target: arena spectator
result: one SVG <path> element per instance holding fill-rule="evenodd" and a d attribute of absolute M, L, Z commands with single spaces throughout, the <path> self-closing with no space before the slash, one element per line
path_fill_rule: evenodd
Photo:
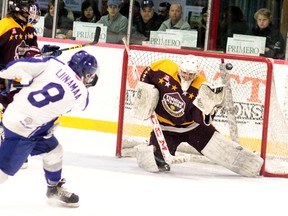
<path fill-rule="evenodd" d="M 127 19 L 129 15 L 129 13 L 130 1 L 128 0 L 121 0 L 120 6 L 120 10 L 119 13 L 126 17 Z"/>
<path fill-rule="evenodd" d="M 81 8 L 81 17 L 77 18 L 76 21 L 86 22 L 90 22 L 95 23 L 100 20 L 101 16 L 98 7 L 97 2 L 93 0 L 86 0 L 82 3 Z"/>
<path fill-rule="evenodd" d="M 108 13 L 107 9 L 108 7 L 107 2 L 109 1 L 107 0 L 102 0 L 101 3 L 101 11 L 100 9 L 101 16 L 107 15 Z"/>
<path fill-rule="evenodd" d="M 163 1 L 165 2 L 161 2 L 159 5 L 158 10 L 158 14 L 160 18 L 164 21 L 168 19 L 169 17 L 169 12 L 171 4 L 169 2 Z"/>
<path fill-rule="evenodd" d="M 183 11 L 182 13 L 182 8 L 181 4 L 177 3 L 172 3 L 174 4 L 171 4 L 169 12 L 169 19 L 163 22 L 158 30 L 160 31 L 164 31 L 167 29 L 173 29 L 186 30 L 190 30 L 191 28 L 188 22 L 184 21 L 182 17 Z"/>
<path fill-rule="evenodd" d="M 151 0 L 143 0 L 141 3 L 140 15 L 142 15 L 136 19 L 135 20 L 133 24 L 136 31 L 137 32 L 133 34 L 139 34 L 144 36 L 143 40 L 149 40 L 151 31 L 157 31 L 159 28 L 162 22 L 158 15 L 154 10 L 154 2 Z"/>
<path fill-rule="evenodd" d="M 223 14 L 219 29 L 218 44 L 217 48 L 220 50 L 226 51 L 227 38 L 229 37 L 233 37 L 233 34 L 247 34 L 249 31 L 249 26 L 245 19 L 242 11 L 239 7 L 235 6 L 230 6 L 225 8 Z"/>
<path fill-rule="evenodd" d="M 59 8 L 57 25 L 56 34 L 56 38 L 68 39 L 72 38 L 73 28 L 73 20 L 69 18 L 68 17 L 68 11 L 65 7 L 65 4 L 59 4 Z M 52 31 L 54 15 L 54 10 L 55 0 L 51 0 L 48 4 L 47 13 L 45 16 L 44 21 L 44 37 L 52 37 Z"/>
<path fill-rule="evenodd" d="M 205 37 L 206 31 L 206 26 L 208 14 L 207 11 L 207 7 L 205 7 L 202 9 L 201 16 L 201 21 L 200 26 L 198 30 L 198 36 L 197 43 L 197 47 L 202 48 L 204 48 Z"/>
<path fill-rule="evenodd" d="M 139 19 L 140 15 L 141 17 L 140 12 L 140 7 L 141 9 L 140 4 L 137 0 L 134 1 L 133 12 L 133 22 L 134 24 L 135 20 Z"/>
<path fill-rule="evenodd" d="M 109 43 L 115 43 L 119 44 L 122 43 L 122 37 L 127 34 L 128 20 L 127 18 L 119 13 L 120 9 L 120 1 L 118 0 L 108 0 L 108 4 L 107 2 L 108 8 L 107 7 L 108 14 L 106 15 L 101 17 L 99 21 L 96 23 L 102 24 L 107 27 L 107 37 L 106 42 Z"/>
<path fill-rule="evenodd" d="M 263 56 L 271 58 L 280 59 L 284 59 L 284 51 L 285 47 L 284 40 L 279 30 L 272 23 L 272 14 L 270 10 L 266 8 L 262 8 L 257 11 L 254 15 L 254 17 L 256 21 L 256 26 L 252 28 L 252 32 L 251 33 L 252 35 L 266 37 L 266 41 L 265 52 Z"/>

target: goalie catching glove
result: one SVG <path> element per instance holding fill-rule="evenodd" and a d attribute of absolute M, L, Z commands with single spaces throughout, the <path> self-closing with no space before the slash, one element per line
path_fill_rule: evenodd
<path fill-rule="evenodd" d="M 203 82 L 201 85 L 197 96 L 193 102 L 194 105 L 206 115 L 213 115 L 216 109 L 222 107 L 224 101 L 225 95 L 225 85 L 220 84 L 220 85 L 215 86 L 211 83 Z"/>
<path fill-rule="evenodd" d="M 132 116 L 140 120 L 145 120 L 149 118 L 151 118 L 150 117 L 154 111 L 158 103 L 159 97 L 159 93 L 158 89 L 155 88 L 155 86 L 150 84 L 139 81 L 136 88 L 136 95 L 135 95 L 133 104 L 132 109 Z"/>

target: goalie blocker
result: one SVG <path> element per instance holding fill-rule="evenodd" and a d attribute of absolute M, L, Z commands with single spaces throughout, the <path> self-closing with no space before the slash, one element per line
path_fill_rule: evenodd
<path fill-rule="evenodd" d="M 155 87 L 155 86 L 150 84 L 139 81 L 136 88 L 136 95 L 134 98 L 132 110 L 132 116 L 140 120 L 146 120 L 150 118 L 156 107 L 159 99 L 159 92 Z"/>

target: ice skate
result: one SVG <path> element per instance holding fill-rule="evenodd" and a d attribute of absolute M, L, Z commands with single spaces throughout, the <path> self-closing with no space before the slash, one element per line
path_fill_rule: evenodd
<path fill-rule="evenodd" d="M 154 155 L 155 157 L 156 163 L 158 167 L 160 173 L 161 172 L 168 172 L 170 171 L 170 167 L 168 163 L 165 162 L 162 155 L 159 156 L 161 157 Z"/>
<path fill-rule="evenodd" d="M 22 163 L 21 169 L 27 169 L 28 167 L 28 160 L 27 158 L 23 164 Z"/>
<path fill-rule="evenodd" d="M 48 204 L 56 206 L 73 207 L 73 208 L 78 207 L 79 207 L 79 202 L 78 204 L 79 199 L 78 195 L 75 194 L 67 191 L 66 188 L 62 187 L 62 185 L 66 183 L 66 181 L 63 177 L 56 185 L 48 185 L 47 191 L 46 195 L 48 199 Z"/>

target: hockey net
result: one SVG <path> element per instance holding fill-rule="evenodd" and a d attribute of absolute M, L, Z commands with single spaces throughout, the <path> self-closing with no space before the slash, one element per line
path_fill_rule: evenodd
<path fill-rule="evenodd" d="M 272 77 L 273 65 L 271 60 L 261 57 L 235 55 L 207 52 L 188 50 L 162 49 L 160 48 L 131 45 L 129 55 L 125 50 L 123 61 L 123 67 L 118 128 L 116 154 L 118 157 L 125 156 L 134 156 L 134 146 L 141 144 L 147 145 L 152 128 L 150 120 L 144 121 L 140 121 L 131 117 L 130 113 L 136 86 L 138 79 L 135 73 L 141 74 L 142 71 L 153 62 L 164 58 L 168 58 L 178 63 L 181 56 L 189 54 L 199 56 L 200 62 L 201 74 L 206 77 L 209 82 L 219 82 L 220 78 L 220 64 L 224 59 L 224 63 L 231 63 L 233 67 L 229 74 L 233 99 L 233 103 L 239 140 L 242 146 L 250 149 L 261 156 L 265 161 L 260 175 L 275 177 L 288 177 L 288 128 L 282 111 L 279 105 L 274 84 Z M 227 110 L 224 107 L 217 112 L 212 124 L 223 134 L 229 138 L 232 137 L 229 131 L 229 127 L 227 119 Z M 210 162 L 204 156 L 200 155 L 197 151 L 187 144 L 183 143 L 179 147 L 176 154 L 185 154 L 190 155 L 191 160 L 195 160 L 201 162 Z"/>

